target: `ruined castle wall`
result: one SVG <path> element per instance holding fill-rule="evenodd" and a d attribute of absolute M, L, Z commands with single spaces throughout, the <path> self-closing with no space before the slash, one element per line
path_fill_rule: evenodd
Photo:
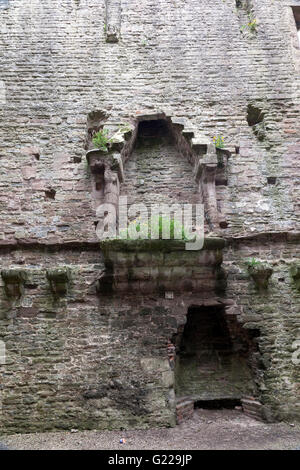
<path fill-rule="evenodd" d="M 300 306 L 300 297 L 299 290 L 291 273 L 291 267 L 299 258 L 299 239 L 295 239 L 283 237 L 276 242 L 272 241 L 272 237 L 268 236 L 259 240 L 248 240 L 229 247 L 224 254 L 224 268 L 228 273 L 227 294 L 228 298 L 236 299 L 242 310 L 241 319 L 244 328 L 259 330 L 258 344 L 259 370 L 256 378 L 262 402 L 266 404 L 267 414 L 272 410 L 273 418 L 282 419 L 299 419 L 299 336 L 300 320 L 299 316 Z M 268 261 L 273 268 L 273 272 L 268 285 L 268 289 L 260 292 L 247 272 L 246 261 L 253 258 L 264 262 Z"/>
<path fill-rule="evenodd" d="M 120 43 L 105 43 L 105 2 L 95 2 L 91 0 L 30 2 L 9 0 L 9 8 L 0 10 L 2 43 L 1 76 L 6 92 L 5 104 L 1 105 L 1 161 L 2 239 L 9 240 L 22 238 L 66 240 L 91 239 L 95 236 L 92 220 L 90 188 L 84 154 L 84 143 L 87 114 L 94 109 L 106 110 L 111 121 L 126 122 L 142 110 L 161 109 L 186 120 L 187 127 L 210 138 L 222 134 L 227 146 L 240 146 L 240 154 L 232 156 L 229 162 L 226 210 L 229 220 L 228 231 L 240 232 L 263 231 L 267 229 L 293 229 L 299 213 L 295 168 L 299 161 L 296 148 L 299 95 L 297 91 L 298 79 L 295 56 L 300 53 L 295 47 L 296 28 L 288 2 L 251 1 L 258 24 L 256 34 L 241 33 L 240 29 L 247 20 L 235 7 L 235 0 L 217 1 L 122 1 Z M 248 102 L 256 103 L 266 111 L 266 140 L 261 142 L 254 135 L 246 120 Z M 55 200 L 44 200 L 48 185 L 56 191 Z M 29 147 L 37 147 L 40 158 L 29 155 Z M 275 187 L 266 183 L 269 176 L 278 177 Z"/>
<path fill-rule="evenodd" d="M 189 303 L 178 313 L 162 309 L 163 301 L 130 297 L 103 299 L 95 289 L 104 266 L 95 234 L 95 213 L 92 208 L 91 179 L 84 151 L 87 115 L 93 110 L 106 111 L 108 123 L 127 123 L 143 112 L 161 111 L 185 121 L 185 129 L 190 129 L 199 140 L 221 135 L 231 153 L 226 171 L 227 186 L 217 187 L 218 197 L 228 223 L 222 234 L 229 240 L 223 262 L 228 275 L 227 297 L 242 306 L 242 322 L 260 330 L 260 351 L 264 365 L 259 373 L 259 396 L 271 414 L 278 418 L 298 417 L 298 369 L 291 359 L 299 337 L 299 291 L 291 284 L 290 265 L 296 258 L 297 241 L 289 242 L 287 236 L 249 242 L 246 235 L 264 232 L 294 232 L 299 220 L 299 73 L 300 53 L 293 15 L 288 1 L 250 0 L 258 24 L 255 33 L 247 30 L 248 13 L 236 8 L 236 0 L 124 0 L 116 23 L 120 25 L 120 42 L 107 43 L 106 2 L 90 0 L 10 0 L 0 3 L 0 244 L 1 250 L 1 269 L 19 266 L 29 271 L 32 277 L 25 286 L 25 295 L 18 301 L 8 300 L 0 277 L 0 340 L 6 344 L 6 360 L 0 360 L 2 413 L 0 417 L 0 428 L 10 432 L 41 429 L 131 427 L 175 424 L 172 374 L 166 358 L 166 342 L 184 320 Z M 252 256 L 270 262 L 274 270 L 268 291 L 263 294 L 257 292 L 244 267 L 244 259 Z M 71 269 L 70 288 L 66 297 L 55 303 L 46 278 L 46 269 L 67 266 Z M 247 107 L 250 102 L 265 112 L 263 140 L 259 140 L 247 122 Z M 163 152 L 156 160 L 156 171 L 149 173 L 149 185 L 154 187 L 159 169 L 170 171 Z M 135 171 L 134 156 L 124 173 L 131 179 Z M 136 197 L 139 189 L 127 180 L 129 197 Z M 174 197 L 181 188 L 188 188 L 187 178 L 179 178 Z M 233 244 L 231 236 L 246 238 Z M 275 184 L 267 183 L 270 177 L 276 178 Z"/>
<path fill-rule="evenodd" d="M 67 251 L 44 252 L 43 258 L 39 249 L 9 252 L 2 256 L 4 266 L 15 266 L 22 261 L 28 273 L 24 294 L 20 300 L 7 299 L 1 280 L 1 338 L 6 348 L 5 363 L 0 365 L 2 394 L 1 431 L 9 432 L 35 431 L 40 429 L 101 428 L 167 426 L 175 424 L 174 370 L 170 366 L 167 355 L 167 341 L 185 324 L 188 308 L 192 305 L 209 305 L 212 299 L 223 302 L 225 295 L 210 289 L 195 295 L 174 293 L 174 299 L 167 300 L 160 296 L 132 294 L 122 295 L 100 295 L 97 281 L 104 267 L 99 251 L 74 248 Z M 264 405 L 265 417 L 269 419 L 297 419 L 299 415 L 299 367 L 298 362 L 299 294 L 290 272 L 290 266 L 299 255 L 296 241 L 282 240 L 271 245 L 275 256 L 274 269 L 267 291 L 259 292 L 247 271 L 245 260 L 253 256 L 262 261 L 269 259 L 270 251 L 269 239 L 264 239 L 258 245 L 257 240 L 228 247 L 224 253 L 224 266 L 228 276 L 226 298 L 238 305 L 238 321 L 244 330 L 258 330 L 257 345 L 253 358 L 257 363 L 257 369 L 252 371 L 258 397 Z M 72 274 L 67 295 L 59 299 L 53 296 L 46 275 L 46 269 L 67 264 Z"/>

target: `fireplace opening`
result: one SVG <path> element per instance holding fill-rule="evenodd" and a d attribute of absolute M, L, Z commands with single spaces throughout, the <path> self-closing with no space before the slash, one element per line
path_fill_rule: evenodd
<path fill-rule="evenodd" d="M 235 399 L 222 399 L 218 400 L 204 400 L 196 401 L 194 404 L 194 408 L 197 409 L 220 410 L 223 409 L 234 409 L 237 407 L 241 407 L 242 405 L 241 400 Z"/>
<path fill-rule="evenodd" d="M 254 365 L 252 352 L 257 352 L 257 335 L 252 335 L 241 327 L 237 320 L 236 315 L 226 315 L 224 305 L 216 306 L 192 306 L 188 309 L 186 325 L 180 327 L 176 335 L 172 338 L 172 342 L 175 346 L 175 392 L 177 400 L 184 398 L 194 401 L 197 407 L 209 406 L 214 407 L 222 405 L 239 406 L 243 396 L 256 396 L 256 389 L 253 370 Z"/>

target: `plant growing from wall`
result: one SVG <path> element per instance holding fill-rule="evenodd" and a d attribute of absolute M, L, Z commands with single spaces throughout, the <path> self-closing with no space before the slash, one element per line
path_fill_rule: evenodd
<path fill-rule="evenodd" d="M 191 241 L 186 232 L 184 226 L 181 221 L 176 220 L 178 219 L 165 217 L 162 215 L 153 218 L 151 222 L 154 228 L 158 228 L 158 235 L 159 239 L 163 239 L 163 227 L 164 229 L 168 228 L 168 222 L 169 224 L 170 240 L 175 239 L 180 239 L 188 241 Z M 130 221 L 130 225 L 135 226 L 135 231 L 141 234 L 141 238 L 142 240 L 144 235 L 146 239 L 151 238 L 151 224 L 145 223 L 142 222 L 140 217 L 139 217 L 131 222 Z M 123 229 L 119 235 L 120 238 L 131 239 L 129 229 Z"/>
<path fill-rule="evenodd" d="M 252 33 L 254 33 L 257 31 L 257 27 L 258 23 L 257 24 L 257 19 L 253 17 L 253 16 L 250 12 L 249 17 L 249 22 L 246 24 L 241 26 L 241 28 L 240 28 L 242 32 L 246 30 L 247 30 Z"/>
<path fill-rule="evenodd" d="M 221 136 L 215 136 L 213 137 L 213 141 L 215 145 L 215 146 L 218 150 L 218 148 L 220 149 L 224 148 L 224 138 Z"/>
<path fill-rule="evenodd" d="M 247 260 L 246 263 L 248 267 L 253 267 L 258 266 L 262 264 L 262 262 L 253 257 L 253 258 Z"/>
<path fill-rule="evenodd" d="M 252 32 L 256 32 L 257 28 L 257 19 L 255 18 L 250 17 L 250 20 L 247 26 L 248 26 L 249 30 Z"/>
<path fill-rule="evenodd" d="M 95 147 L 102 151 L 107 152 L 108 150 L 108 144 L 110 143 L 110 139 L 108 136 L 108 130 L 104 129 L 101 129 L 101 130 L 94 134 L 94 136 L 92 140 Z"/>
<path fill-rule="evenodd" d="M 174 239 L 176 235 L 180 235 L 182 239 L 187 239 L 185 232 L 184 225 L 179 221 L 174 218 L 171 218 L 169 224 L 170 222 L 170 239 Z M 169 219 L 161 215 L 160 215 L 156 221 L 154 217 L 154 224 L 158 223 L 159 234 L 159 238 L 162 239 L 163 237 L 163 229 L 167 224 Z"/>

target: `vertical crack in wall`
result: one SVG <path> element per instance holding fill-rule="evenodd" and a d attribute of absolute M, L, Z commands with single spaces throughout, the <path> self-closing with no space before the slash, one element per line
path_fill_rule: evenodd
<path fill-rule="evenodd" d="M 121 21 L 121 0 L 106 0 L 106 22 L 105 26 L 106 38 L 106 42 L 110 43 L 114 43 L 119 42 L 120 37 Z"/>

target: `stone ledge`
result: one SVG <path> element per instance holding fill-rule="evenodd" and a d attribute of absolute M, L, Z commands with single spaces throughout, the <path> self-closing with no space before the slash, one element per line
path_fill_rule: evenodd
<path fill-rule="evenodd" d="M 5 250 L 25 248 L 30 249 L 40 248 L 42 249 L 46 248 L 53 249 L 78 249 L 95 250 L 99 249 L 99 243 L 104 243 L 105 241 L 100 242 L 96 238 L 92 240 L 88 240 L 76 241 L 78 240 L 66 241 L 57 239 L 55 242 L 51 241 L 47 242 L 45 239 L 22 238 L 18 239 L 0 239 L 0 248 Z M 243 235 L 234 237 L 232 236 L 225 236 L 222 238 L 206 238 L 204 248 L 209 249 L 211 245 L 214 245 L 214 241 L 208 241 L 211 240 L 222 240 L 222 247 L 229 246 L 245 242 L 254 241 L 252 242 L 262 243 L 263 241 L 282 242 L 289 242 L 291 243 L 300 241 L 300 232 L 259 232 L 259 233 Z M 181 242 L 185 243 L 187 242 L 183 241 Z"/>
<path fill-rule="evenodd" d="M 190 242 L 183 240 L 153 240 L 149 239 L 143 240 L 137 240 L 107 239 L 100 242 L 100 247 L 105 254 L 109 251 L 144 252 L 162 252 L 185 251 L 185 244 Z M 216 237 L 204 239 L 204 245 L 202 249 L 215 250 L 223 249 L 225 246 L 225 239 Z"/>
<path fill-rule="evenodd" d="M 24 269 L 7 269 L 1 271 L 1 276 L 4 282 L 6 295 L 10 298 L 15 297 L 19 298 L 23 295 L 24 291 L 24 282 L 26 281 L 27 275 Z"/>

